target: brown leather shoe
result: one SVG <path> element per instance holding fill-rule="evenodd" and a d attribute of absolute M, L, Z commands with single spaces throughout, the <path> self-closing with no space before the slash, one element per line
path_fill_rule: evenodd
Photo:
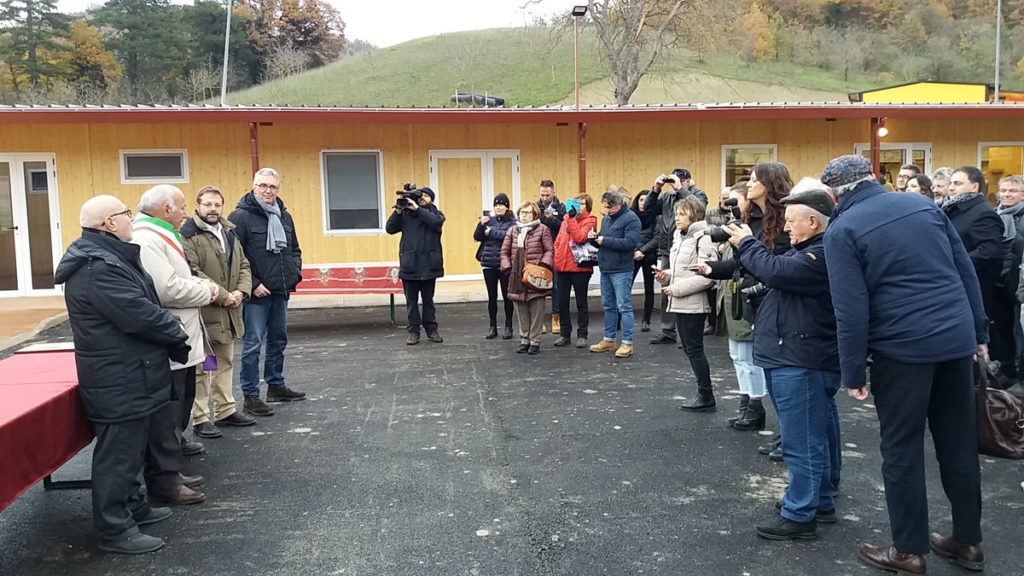
<path fill-rule="evenodd" d="M 894 572 L 901 576 L 908 576 L 926 574 L 926 563 L 923 555 L 899 553 L 893 546 L 876 547 L 865 543 L 859 547 L 858 554 L 862 561 L 869 565 L 879 569 Z"/>
<path fill-rule="evenodd" d="M 167 492 L 161 492 L 153 491 L 150 493 L 153 497 L 171 504 L 187 505 L 201 503 L 205 498 L 205 494 L 196 491 L 184 485 L 179 485 Z"/>
<path fill-rule="evenodd" d="M 199 475 L 190 476 L 178 473 L 181 479 L 181 484 L 191 489 L 195 489 L 196 488 L 204 483 L 204 476 Z"/>
<path fill-rule="evenodd" d="M 938 554 L 944 557 L 951 559 L 960 566 L 968 570 L 975 571 L 980 571 L 984 570 L 984 553 L 979 545 L 970 545 L 959 542 L 952 537 L 942 537 L 940 534 L 932 533 L 930 539 L 931 548 Z"/>

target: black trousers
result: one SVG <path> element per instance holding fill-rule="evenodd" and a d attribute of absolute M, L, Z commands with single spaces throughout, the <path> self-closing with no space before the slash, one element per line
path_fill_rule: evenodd
<path fill-rule="evenodd" d="M 989 344 L 990 357 L 1000 362 L 1000 370 L 1004 374 L 1013 378 L 1017 375 L 1016 361 L 1017 362 L 1016 324 L 1019 320 L 1016 304 L 1016 296 L 1003 286 L 994 286 L 992 293 L 992 314 L 989 329 L 991 340 Z"/>
<path fill-rule="evenodd" d="M 660 305 L 661 318 L 660 323 L 662 334 L 675 340 L 676 336 L 677 326 L 676 315 L 667 311 L 669 301 L 668 296 L 663 294 Z M 663 270 L 670 270 L 669 258 L 666 254 L 665 256 L 659 256 L 659 268 Z"/>
<path fill-rule="evenodd" d="M 504 308 L 505 326 L 511 327 L 513 322 L 514 306 L 513 302 L 508 299 L 508 290 L 510 274 L 511 270 L 500 271 L 493 268 L 484 268 L 482 269 L 488 296 L 488 314 L 490 326 L 497 326 L 497 314 L 498 308 L 497 299 L 499 287 L 501 292 Z"/>
<path fill-rule="evenodd" d="M 91 487 L 94 525 L 106 541 L 116 541 L 139 532 L 134 518 L 142 518 L 149 514 L 150 507 L 142 481 L 142 470 L 146 454 L 148 433 L 152 416 L 114 424 L 94 424 L 97 439 L 92 455 L 92 480 Z"/>
<path fill-rule="evenodd" d="M 144 472 L 145 482 L 150 491 L 168 492 L 180 484 L 180 473 L 183 468 L 182 439 L 182 411 L 189 413 L 195 394 L 195 367 L 171 371 L 171 401 L 149 417 L 148 440 Z M 191 399 L 187 399 L 187 389 L 190 380 L 192 390 Z"/>
<path fill-rule="evenodd" d="M 570 301 L 570 288 L 575 294 L 577 317 L 577 338 L 588 338 L 589 320 L 588 287 L 593 271 L 585 272 L 559 272 L 556 277 L 556 283 L 558 287 L 558 308 L 560 312 L 560 336 L 568 338 L 572 335 L 572 323 L 569 305 Z"/>
<path fill-rule="evenodd" d="M 689 314 L 675 313 L 675 317 L 677 325 L 677 329 L 684 350 L 695 376 L 699 392 L 704 396 L 712 394 L 712 384 L 709 363 L 706 357 L 703 345 L 705 314 Z"/>
<path fill-rule="evenodd" d="M 925 554 L 929 552 L 929 532 L 924 453 L 924 435 L 926 422 L 932 434 L 943 488 L 951 506 L 954 538 L 960 542 L 973 545 L 981 542 L 981 499 L 974 383 L 974 363 L 970 357 L 930 364 L 907 364 L 876 355 L 871 370 L 871 386 L 880 426 L 883 481 L 894 547 L 902 553 Z"/>
<path fill-rule="evenodd" d="M 412 280 L 402 280 L 406 300 L 407 314 L 407 332 L 419 334 L 421 327 L 429 334 L 437 332 L 438 328 L 436 317 L 436 312 L 433 300 L 435 289 L 436 279 L 418 281 Z M 420 298 L 422 298 L 422 318 L 420 312 L 419 303 Z"/>
<path fill-rule="evenodd" d="M 635 281 L 638 272 L 643 271 L 644 294 L 643 313 L 642 320 L 650 323 L 654 304 L 654 288 L 655 282 L 653 269 L 651 267 L 654 262 L 645 258 L 639 261 L 634 261 L 634 265 L 633 280 Z"/>

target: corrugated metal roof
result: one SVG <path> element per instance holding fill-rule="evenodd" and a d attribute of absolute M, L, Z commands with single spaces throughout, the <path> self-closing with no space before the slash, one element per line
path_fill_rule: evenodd
<path fill-rule="evenodd" d="M 722 120 L 789 118 L 821 119 L 830 118 L 932 118 L 938 115 L 953 118 L 1024 118 L 1024 103 L 1011 102 L 989 103 L 937 103 L 917 104 L 838 102 L 770 102 L 645 104 L 582 106 L 577 111 L 572 105 L 559 105 L 494 108 L 472 107 L 361 107 L 241 105 L 225 106 L 205 104 L 168 105 L 0 105 L 0 123 L 169 122 L 395 123 L 449 123 L 620 122 Z"/>

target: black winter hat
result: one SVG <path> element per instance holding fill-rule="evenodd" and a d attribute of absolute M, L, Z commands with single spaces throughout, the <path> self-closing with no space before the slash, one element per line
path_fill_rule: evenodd
<path fill-rule="evenodd" d="M 494 206 L 500 205 L 504 205 L 506 208 L 510 208 L 510 201 L 508 197 L 505 193 L 500 193 L 495 196 L 493 203 Z"/>

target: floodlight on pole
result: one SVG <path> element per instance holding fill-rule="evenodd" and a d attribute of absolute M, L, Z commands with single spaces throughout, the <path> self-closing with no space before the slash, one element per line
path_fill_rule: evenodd
<path fill-rule="evenodd" d="M 579 111 L 579 86 L 578 63 L 578 25 L 580 17 L 583 17 L 588 12 L 588 5 L 575 5 L 570 13 L 574 19 L 574 80 L 575 110 Z"/>
<path fill-rule="evenodd" d="M 227 0 L 227 13 L 223 60 L 222 65 L 222 77 L 221 96 L 220 100 L 221 106 L 227 106 L 226 96 L 227 92 L 228 69 L 229 49 L 231 14 L 233 6 L 233 0 Z"/>

